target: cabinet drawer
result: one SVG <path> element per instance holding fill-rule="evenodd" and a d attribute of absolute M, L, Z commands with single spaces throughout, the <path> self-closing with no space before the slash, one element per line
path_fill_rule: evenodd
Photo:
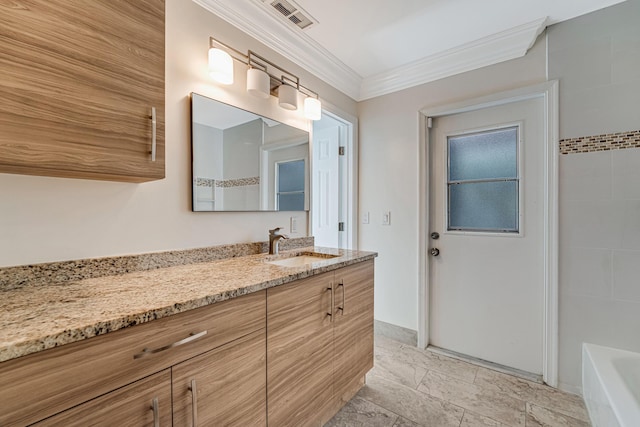
<path fill-rule="evenodd" d="M 45 418 L 188 359 L 265 327 L 266 309 L 266 290 L 244 296 L 100 336 L 20 358 L 0 363 L 0 426 L 25 425 Z"/>

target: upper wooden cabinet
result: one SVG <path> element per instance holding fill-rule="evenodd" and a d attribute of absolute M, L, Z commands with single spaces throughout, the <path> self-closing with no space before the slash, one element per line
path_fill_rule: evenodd
<path fill-rule="evenodd" d="M 0 3 L 0 67 L 2 74 L 0 81 L 0 172 L 38 175 L 140 182 L 164 178 L 164 128 L 165 0 L 138 0 L 129 2 L 106 0 L 71 2 L 67 0 L 17 0 Z M 156 109 L 156 161 L 151 160 L 153 128 L 151 117 L 152 108 Z"/>

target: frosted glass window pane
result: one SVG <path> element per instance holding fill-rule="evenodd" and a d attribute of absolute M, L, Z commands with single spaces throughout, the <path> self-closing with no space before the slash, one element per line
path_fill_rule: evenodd
<path fill-rule="evenodd" d="M 286 162 L 278 164 L 278 188 L 279 192 L 283 192 L 304 191 L 305 179 L 305 163 L 303 159 L 298 161 Z"/>
<path fill-rule="evenodd" d="M 279 194 L 278 199 L 278 211 L 303 211 L 305 207 L 304 204 L 304 193 L 291 193 L 289 194 Z"/>
<path fill-rule="evenodd" d="M 493 182 L 472 182 L 449 185 L 449 230 L 457 230 L 500 231 L 518 231 L 518 181 L 495 181 Z"/>
<path fill-rule="evenodd" d="M 511 127 L 502 129 L 453 137 L 448 137 L 449 167 L 449 181 L 496 178 L 517 178 L 517 127 Z"/>

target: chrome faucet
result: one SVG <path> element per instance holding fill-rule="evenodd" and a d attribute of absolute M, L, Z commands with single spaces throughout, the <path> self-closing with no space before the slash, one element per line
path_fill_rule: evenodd
<path fill-rule="evenodd" d="M 283 228 L 278 227 L 269 231 L 269 254 L 278 254 L 279 248 L 279 243 L 280 239 L 288 239 L 287 235 L 277 234 Z"/>

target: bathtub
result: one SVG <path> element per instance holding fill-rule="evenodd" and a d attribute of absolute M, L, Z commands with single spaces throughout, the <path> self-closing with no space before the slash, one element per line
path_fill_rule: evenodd
<path fill-rule="evenodd" d="M 640 354 L 622 350 L 586 343 L 583 344 L 582 371 L 583 395 L 593 427 L 640 427 Z"/>

